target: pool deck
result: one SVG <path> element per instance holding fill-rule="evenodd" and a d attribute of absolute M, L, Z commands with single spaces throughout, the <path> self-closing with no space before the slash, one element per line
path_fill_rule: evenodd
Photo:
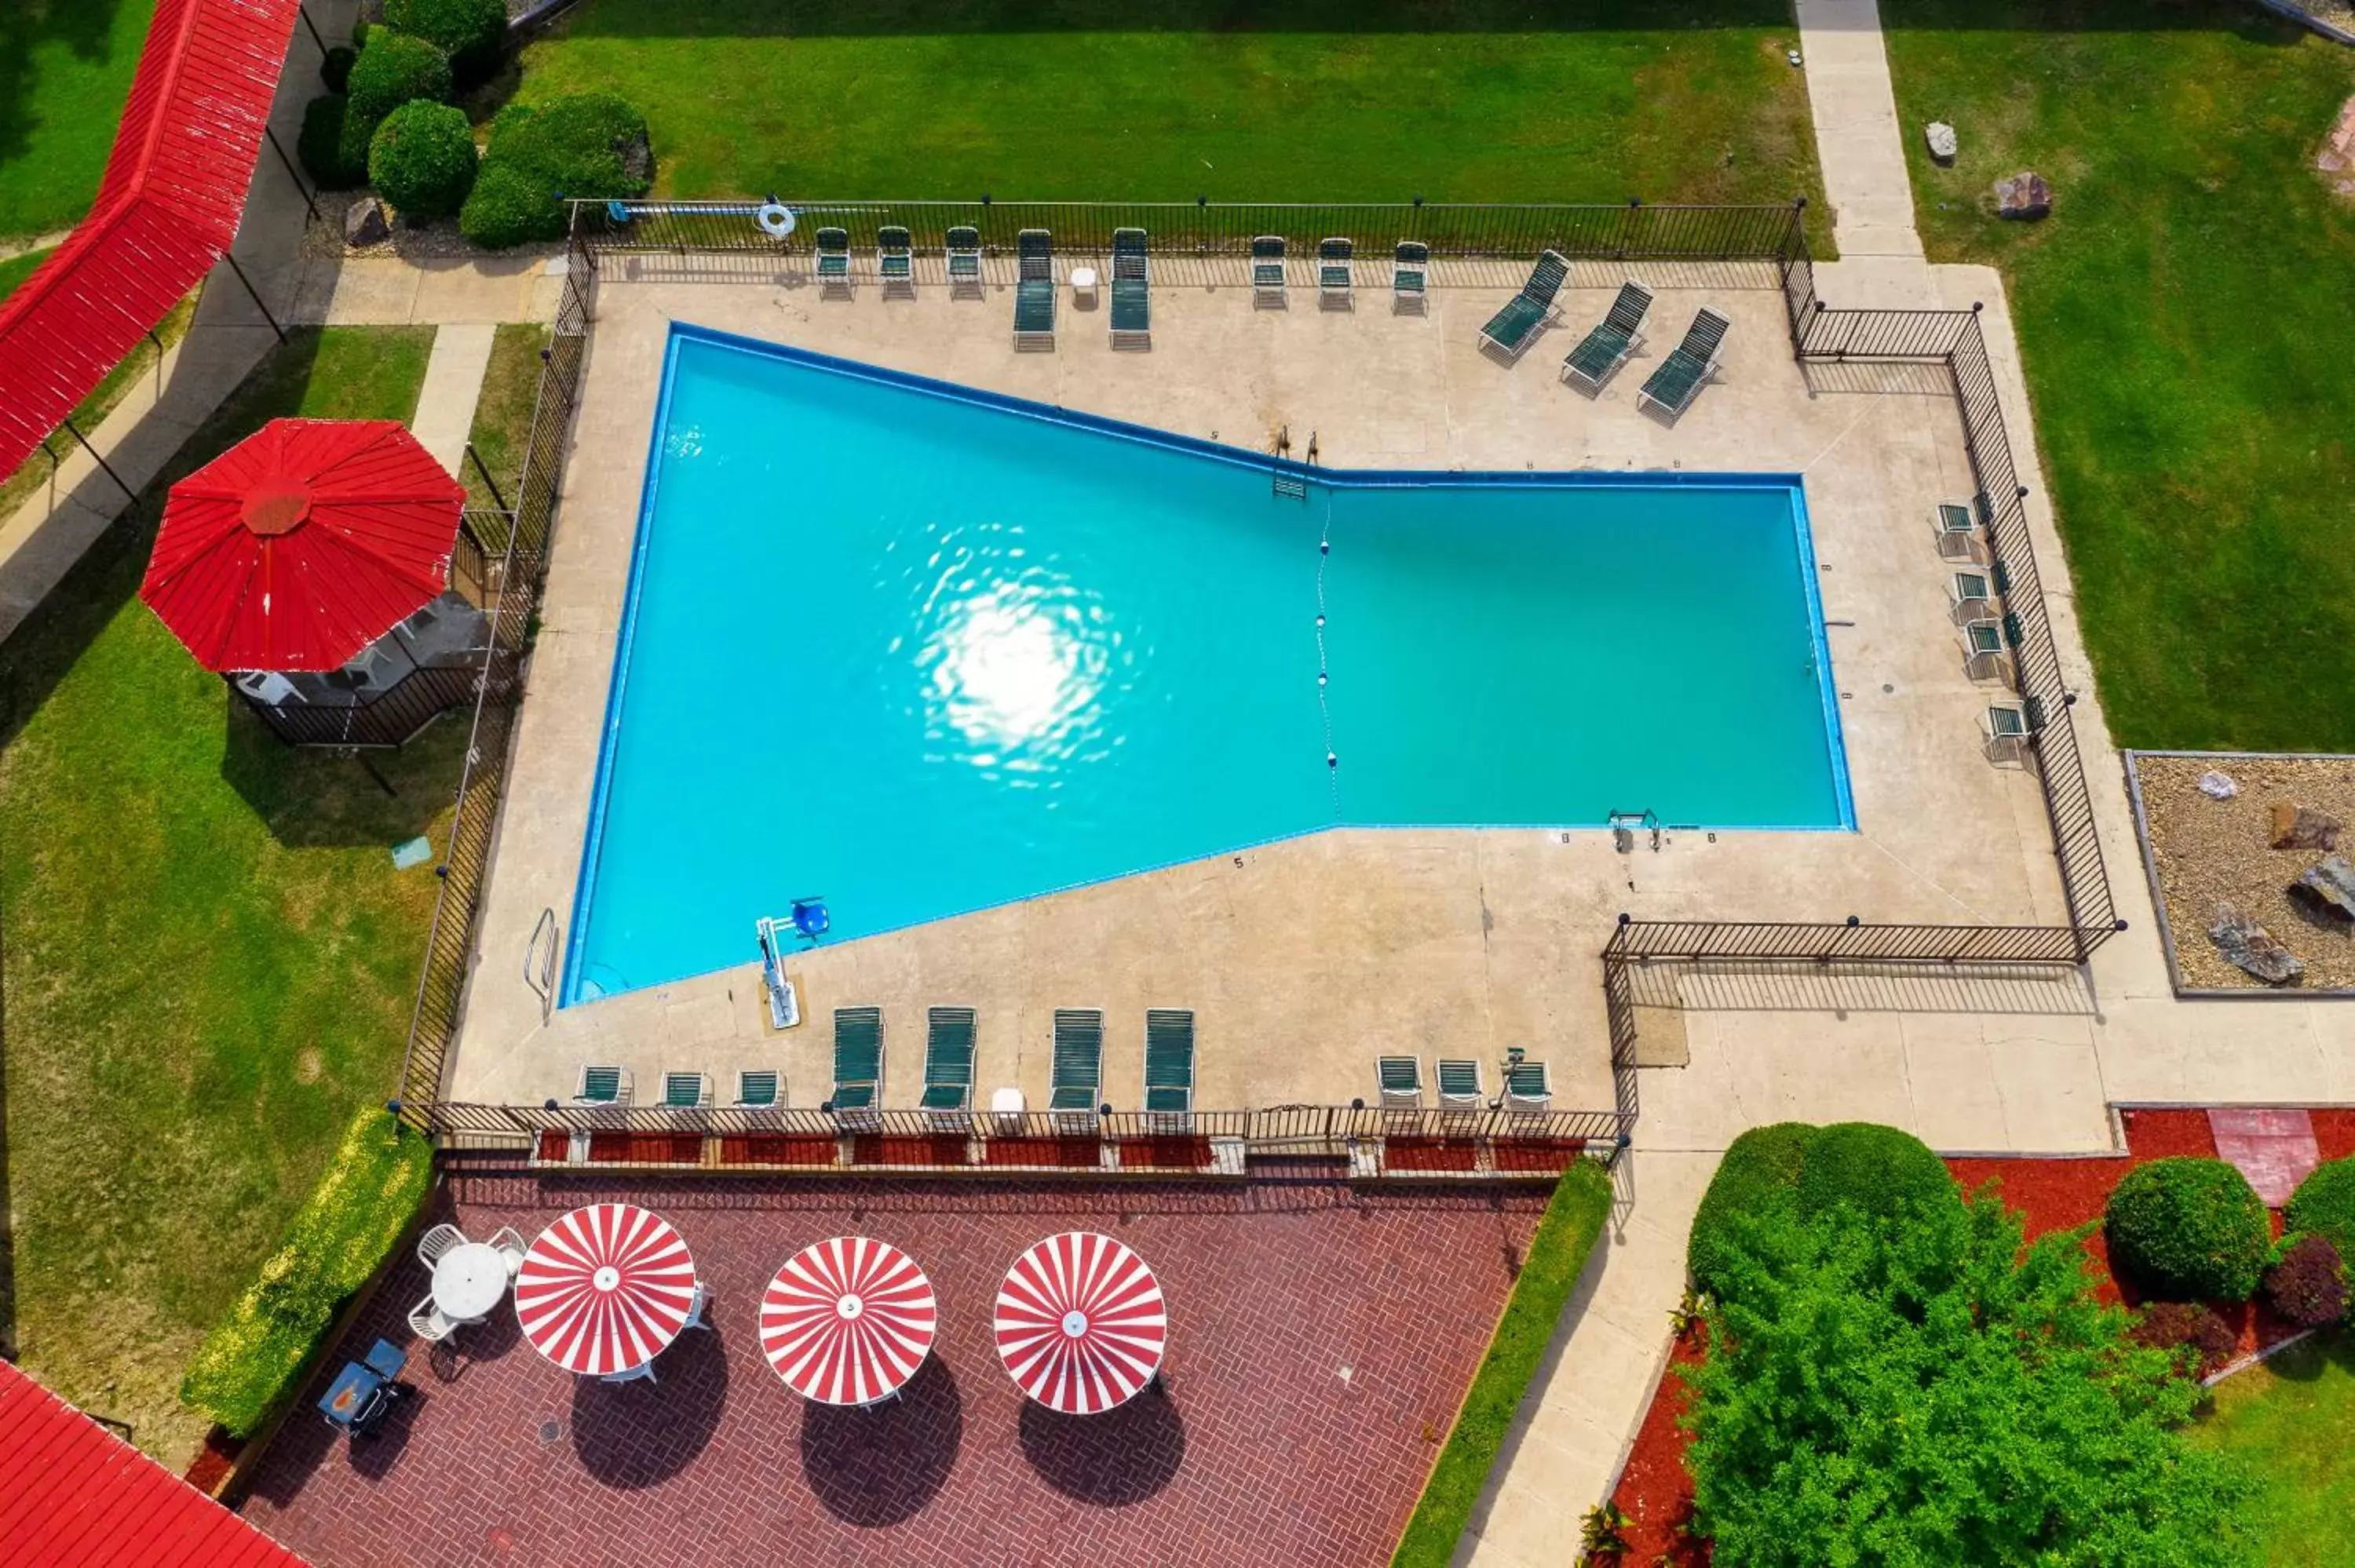
<path fill-rule="evenodd" d="M 1438 274 L 1426 316 L 1393 313 L 1386 287 L 1363 289 L 1354 312 L 1327 311 L 1297 287 L 1286 310 L 1254 310 L 1247 289 L 1157 281 L 1151 351 L 1114 353 L 1105 312 L 1062 305 L 1055 353 L 1013 353 L 1007 290 L 958 301 L 922 279 L 916 299 L 825 298 L 804 278 L 659 276 L 665 260 L 607 258 L 537 644 L 448 1098 L 495 1103 L 567 1096 L 583 1062 L 627 1066 L 645 1101 L 668 1069 L 711 1072 L 724 1103 L 741 1066 L 782 1068 L 788 1104 L 815 1106 L 830 1090 L 830 1010 L 881 1004 L 890 1054 L 884 1103 L 915 1103 L 924 1008 L 952 1002 L 979 1009 L 976 1097 L 1008 1084 L 1044 1102 L 1054 1008 L 1106 1010 L 1106 1099 L 1137 1104 L 1146 1007 L 1192 1007 L 1200 1031 L 1197 1105 L 1208 1108 L 1370 1098 L 1377 1054 L 1467 1055 L 1493 1064 L 1513 1044 L 1550 1065 L 1557 1107 L 1612 1104 L 1597 954 L 1620 910 L 1649 917 L 2057 922 L 2064 918 L 2040 793 L 2029 774 L 1982 757 L 1978 724 L 1996 686 L 1967 678 L 1931 509 L 1973 489 L 1952 398 L 1923 371 L 1803 373 L 1791 357 L 1772 269 L 1747 265 L 1637 268 L 1657 291 L 1650 341 L 1597 398 L 1562 386 L 1557 366 L 1625 275 L 1593 263 L 1575 269 L 1560 323 L 1509 368 L 1479 351 L 1477 328 L 1518 283 L 1519 269 L 1471 264 Z M 1805 481 L 1859 832 L 1683 833 L 1623 856 L 1597 823 L 1542 831 L 1336 830 L 797 955 L 792 964 L 806 1022 L 783 1035 L 765 1029 L 755 964 L 544 1014 L 522 974 L 526 945 L 544 909 L 568 929 L 666 337 L 672 321 L 711 326 L 1264 451 L 1280 426 L 1333 467 L 1797 471 Z M 1721 373 L 1674 426 L 1636 409 L 1636 387 L 1704 303 L 1734 321 Z M 1999 1107 L 1983 1141 L 2012 1142 Z M 1642 701 L 1643 670 L 1628 670 L 1627 700 Z"/>

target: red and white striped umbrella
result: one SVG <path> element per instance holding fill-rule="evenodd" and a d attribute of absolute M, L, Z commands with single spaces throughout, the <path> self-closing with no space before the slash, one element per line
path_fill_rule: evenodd
<path fill-rule="evenodd" d="M 513 1288 L 521 1331 L 538 1351 L 559 1366 L 582 1375 L 605 1375 L 650 1362 L 680 1334 L 691 1309 L 697 1279 L 692 1257 L 676 1230 L 661 1217 L 630 1203 L 601 1203 L 570 1211 L 548 1227 L 527 1251 Z"/>
<path fill-rule="evenodd" d="M 1124 1244 L 1097 1233 L 1072 1232 L 1048 1238 L 1023 1253 L 1009 1270 L 996 1300 L 995 1327 L 998 1351 L 1009 1373 L 1028 1396 L 1061 1414 L 1096 1414 L 1124 1404 L 1146 1385 L 1164 1358 L 1167 1327 L 1166 1299 L 1151 1270 Z"/>
<path fill-rule="evenodd" d="M 803 1249 L 778 1271 L 762 1298 L 761 1342 L 767 1359 L 790 1388 L 812 1400 L 837 1405 L 868 1405 L 900 1388 L 917 1371 L 932 1345 L 938 1322 L 934 1289 L 924 1273 L 897 1247 L 864 1236 L 835 1236 Z"/>

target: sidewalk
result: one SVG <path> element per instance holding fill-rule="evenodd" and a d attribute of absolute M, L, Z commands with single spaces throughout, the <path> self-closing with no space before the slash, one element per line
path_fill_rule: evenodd
<path fill-rule="evenodd" d="M 1914 213 L 1892 83 L 1874 0 L 1796 0 L 1803 58 L 1820 167 L 1840 259 L 1836 303 L 1851 308 L 1908 308 L 1928 304 L 1931 287 Z"/>

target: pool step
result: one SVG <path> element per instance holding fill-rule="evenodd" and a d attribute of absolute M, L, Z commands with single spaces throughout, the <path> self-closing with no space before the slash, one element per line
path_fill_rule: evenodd
<path fill-rule="evenodd" d="M 1280 471 L 1273 471 L 1273 495 L 1278 498 L 1290 498 L 1304 501 L 1307 499 L 1307 483 L 1305 478 L 1287 474 Z"/>

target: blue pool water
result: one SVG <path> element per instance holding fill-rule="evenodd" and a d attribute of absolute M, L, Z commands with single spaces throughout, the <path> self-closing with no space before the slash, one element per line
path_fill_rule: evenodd
<path fill-rule="evenodd" d="M 1716 828 L 1852 826 L 1800 485 L 1792 476 L 1349 474 L 1320 475 L 1305 501 L 1273 496 L 1264 458 L 683 326 L 672 336 L 565 970 L 570 1002 L 751 959 L 753 918 L 823 895 L 837 941 L 1335 825 L 1602 826 L 1614 810 Z"/>

